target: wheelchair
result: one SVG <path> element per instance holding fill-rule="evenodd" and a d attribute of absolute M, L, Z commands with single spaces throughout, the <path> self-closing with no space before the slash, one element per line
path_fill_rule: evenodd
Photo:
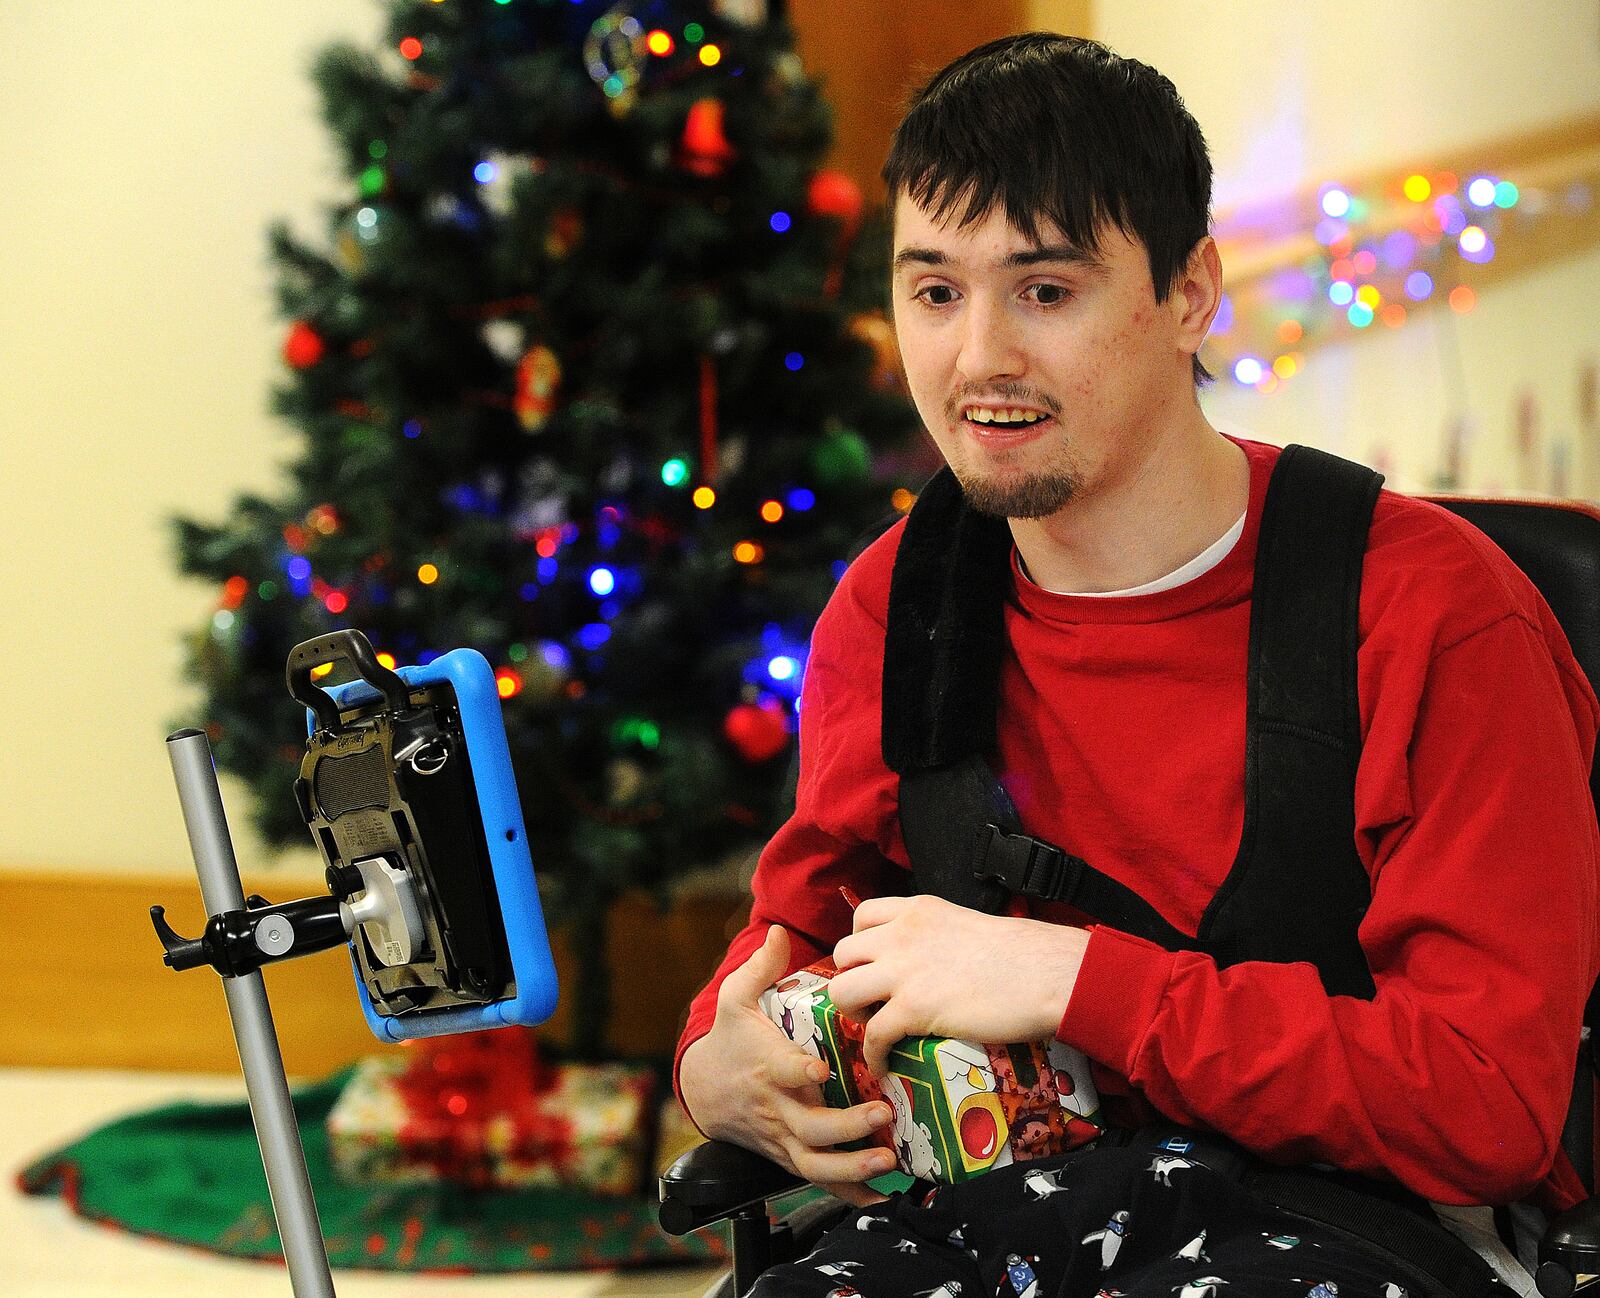
<path fill-rule="evenodd" d="M 775 1221 L 769 1206 L 806 1188 L 807 1182 L 759 1155 L 728 1142 L 709 1141 L 686 1152 L 659 1179 L 659 1223 L 675 1236 L 725 1221 L 731 1222 L 734 1267 L 709 1290 L 705 1298 L 743 1298 L 766 1268 L 805 1255 L 850 1206 L 826 1194 Z M 1586 503 L 1435 496 L 1429 498 L 1467 520 L 1495 541 L 1532 581 L 1556 615 L 1588 680 L 1600 692 L 1600 509 Z M 1596 1185 L 1595 1058 L 1589 1030 L 1600 1023 L 1600 987 L 1590 997 L 1562 1145 L 1592 1197 L 1551 1220 L 1539 1243 L 1535 1282 L 1543 1298 L 1566 1298 L 1600 1280 L 1600 1186 Z M 1600 763 L 1591 770 L 1590 790 L 1600 806 Z"/>

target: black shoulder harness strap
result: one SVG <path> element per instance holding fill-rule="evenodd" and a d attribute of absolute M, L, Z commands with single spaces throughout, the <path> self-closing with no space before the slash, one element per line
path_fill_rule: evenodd
<path fill-rule="evenodd" d="M 1059 848 L 1028 836 L 987 762 L 995 747 L 1011 537 L 1006 522 L 971 511 L 948 468 L 935 475 L 913 508 L 899 546 L 890 593 L 884 669 L 882 745 L 886 763 L 900 774 L 900 821 L 913 868 L 913 888 L 995 913 L 1011 891 L 1070 903 L 1101 921 L 1169 948 L 1207 951 L 1223 966 L 1246 960 L 1314 963 L 1329 993 L 1371 997 L 1373 983 L 1356 935 L 1371 895 L 1354 843 L 1354 781 L 1361 740 L 1356 684 L 1360 576 L 1367 534 L 1382 478 L 1367 468 L 1306 447 L 1290 446 L 1275 465 L 1263 512 L 1253 588 L 1248 661 L 1244 828 L 1236 860 L 1191 937 L 1180 931 L 1130 888 Z"/>

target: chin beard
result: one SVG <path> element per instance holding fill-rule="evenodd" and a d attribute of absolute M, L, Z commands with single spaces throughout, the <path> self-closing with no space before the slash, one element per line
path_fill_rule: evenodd
<path fill-rule="evenodd" d="M 1069 473 L 1036 474 L 1000 481 L 979 477 L 963 479 L 958 476 L 967 503 L 978 512 L 996 517 L 1012 519 L 1036 519 L 1054 514 L 1072 500 L 1081 487 L 1081 479 Z"/>

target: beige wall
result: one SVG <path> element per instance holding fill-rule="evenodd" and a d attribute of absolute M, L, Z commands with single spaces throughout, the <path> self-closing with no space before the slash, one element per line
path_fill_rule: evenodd
<path fill-rule="evenodd" d="M 0 0 L 0 121 L 0 441 L 0 637 L 12 675 L 0 762 L 0 867 L 191 872 L 161 738 L 173 723 L 195 722 L 195 695 L 182 684 L 180 638 L 210 611 L 215 592 L 176 577 L 163 519 L 178 509 L 215 517 L 241 487 L 269 487 L 294 438 L 265 413 L 283 327 L 273 316 L 263 230 L 277 214 L 314 233 L 318 204 L 342 196 L 305 72 L 310 53 L 329 36 L 376 37 L 381 15 L 371 3 L 284 0 L 261 6 L 180 0 Z M 1096 0 L 1097 33 L 1173 75 L 1214 143 L 1225 200 L 1297 186 L 1333 170 L 1405 159 L 1394 148 L 1443 149 L 1570 114 L 1600 102 L 1595 5 L 1556 0 L 1517 5 L 1514 28 L 1498 25 L 1510 7 L 1486 1 L 1152 4 L 1145 0 Z M 1361 454 L 1377 439 L 1402 439 L 1402 466 L 1425 468 L 1451 396 L 1439 358 L 1457 344 L 1488 464 L 1517 383 L 1532 378 L 1557 406 L 1578 354 L 1595 350 L 1600 257 L 1586 257 L 1486 293 L 1479 313 L 1447 333 L 1425 324 L 1349 347 L 1274 397 L 1218 394 L 1212 412 L 1277 440 L 1313 440 Z M 1034 1 L 1028 25 L 1083 30 L 1084 3 Z M 259 859 L 230 800 L 243 861 Z"/>
<path fill-rule="evenodd" d="M 1094 34 L 1124 54 L 1147 61 L 1172 78 L 1208 138 L 1215 166 L 1218 216 L 1230 207 L 1424 159 L 1458 156 L 1470 163 L 1478 144 L 1589 114 L 1600 108 L 1600 7 L 1590 0 L 1403 0 L 1303 0 L 1295 5 L 1246 0 L 1151 3 L 1147 0 L 1094 0 Z M 1485 290 L 1472 314 L 1414 313 L 1410 324 L 1311 354 L 1309 369 L 1268 396 L 1220 380 L 1203 401 L 1214 422 L 1277 442 L 1302 441 L 1384 464 L 1392 485 L 1415 490 L 1431 485 L 1448 421 L 1463 415 L 1471 428 L 1465 478 L 1472 489 L 1543 490 L 1551 484 L 1546 465 L 1525 466 L 1514 452 L 1513 409 L 1524 388 L 1536 393 L 1546 444 L 1563 435 L 1577 439 L 1578 366 L 1600 355 L 1600 253 L 1590 252 Z M 1600 494 L 1600 428 L 1576 447 L 1578 490 Z M 1033 0 L 1033 22 L 1054 28 L 1062 7 L 1053 0 Z M 1591 218 L 1600 223 L 1600 194 Z"/>
<path fill-rule="evenodd" d="M 319 203 L 340 193 L 306 69 L 311 51 L 338 33 L 371 39 L 379 30 L 371 4 L 285 0 L 263 5 L 174 0 L 9 0 L 0 6 L 0 122 L 0 421 L 0 639 L 11 672 L 0 761 L 0 865 L 192 872 L 162 740 L 173 722 L 194 722 L 193 695 L 180 684 L 180 636 L 206 617 L 215 592 L 176 577 L 163 519 L 178 509 L 215 517 L 241 487 L 268 487 L 292 443 L 265 411 L 283 326 L 273 318 L 263 230 L 280 213 L 309 231 Z"/>

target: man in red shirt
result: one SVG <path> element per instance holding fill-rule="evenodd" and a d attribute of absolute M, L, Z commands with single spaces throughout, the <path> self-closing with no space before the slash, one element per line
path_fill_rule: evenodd
<path fill-rule="evenodd" d="M 1248 962 L 1221 969 L 1208 954 L 1167 950 L 1055 903 L 1019 900 L 1000 916 L 905 892 L 897 781 L 879 746 L 887 593 L 904 524 L 894 526 L 850 567 L 816 627 L 803 691 L 798 806 L 758 863 L 751 920 L 690 1012 L 676 1068 L 679 1097 L 703 1133 L 751 1147 L 864 1208 L 809 1258 L 763 1277 L 760 1294 L 948 1292 L 1171 1293 L 1328 1293 L 1428 1287 L 1390 1255 L 1273 1214 L 1239 1187 L 1181 1176 L 1152 1189 L 1147 1152 L 1091 1148 L 919 1196 L 885 1199 L 862 1183 L 894 1166 L 886 1149 L 835 1150 L 891 1120 L 881 1102 L 832 1111 L 819 1102 L 827 1066 L 786 1040 L 755 1003 L 783 975 L 831 952 L 834 1004 L 866 1025 L 867 1062 L 881 1074 L 889 1048 L 907 1034 L 1014 1043 L 1056 1037 L 1088 1054 L 1107 1110 L 1131 1125 L 1158 1117 L 1225 1137 L 1273 1164 L 1330 1164 L 1446 1205 L 1503 1204 L 1535 1191 L 1562 1207 L 1579 1191 L 1558 1148 L 1584 1003 L 1597 974 L 1597 832 L 1588 782 L 1600 710 L 1551 613 L 1523 575 L 1478 531 L 1439 508 L 1385 492 L 1375 506 L 1361 578 L 1357 671 L 1361 732 L 1354 843 L 1373 892 L 1358 938 L 1377 991 L 1371 999 L 1327 995 L 1312 965 Z M 1235 861 L 1244 827 L 1246 651 L 1260 514 L 1279 448 L 1219 435 L 1198 406 L 1199 350 L 1220 303 L 1221 267 L 1209 229 L 1210 166 L 1199 130 L 1165 77 L 1090 42 L 1033 33 L 975 49 L 931 80 L 898 128 L 885 173 L 894 207 L 893 316 L 913 400 L 972 508 L 1007 520 L 1012 537 L 995 769 L 1030 832 L 1092 862 L 1190 934 Z M 1062 1192 L 1029 1204 L 1014 1195 L 1023 1169 L 1060 1169 Z M 1316 1266 L 1286 1245 L 1276 1239 L 1317 1245 Z M 851 915 L 839 885 L 867 899 Z"/>

